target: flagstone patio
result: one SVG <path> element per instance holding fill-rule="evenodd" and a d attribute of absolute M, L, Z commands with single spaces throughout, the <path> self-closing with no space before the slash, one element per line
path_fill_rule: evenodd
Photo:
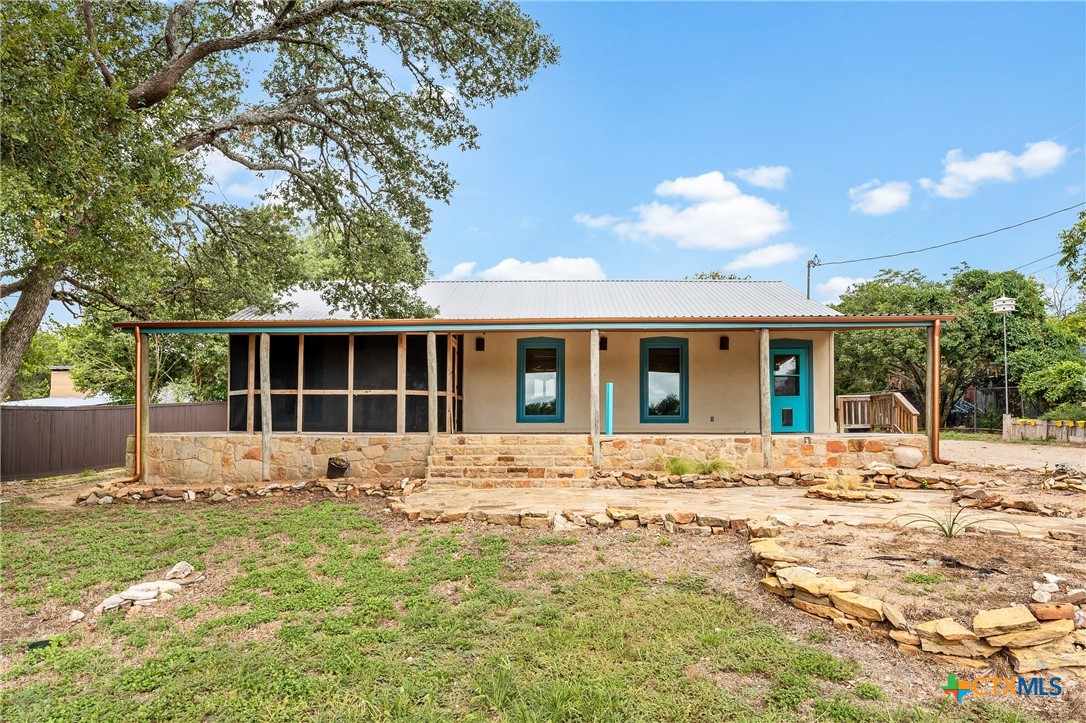
<path fill-rule="evenodd" d="M 650 515 L 663 515 L 670 512 L 686 512 L 732 520 L 761 520 L 772 514 L 786 513 L 802 525 L 833 523 L 851 525 L 885 525 L 903 514 L 922 513 L 939 517 L 959 509 L 946 491 L 898 490 L 903 500 L 893 504 L 850 503 L 808 498 L 804 489 L 762 487 L 726 489 L 671 489 L 553 488 L 476 490 L 459 488 L 431 488 L 418 491 L 404 499 L 402 512 L 410 518 L 432 519 L 450 511 L 496 513 L 507 512 L 549 517 L 557 514 L 574 513 L 587 518 L 605 512 L 608 507 L 638 510 Z M 964 514 L 1013 523 L 1024 536 L 1047 537 L 1050 531 L 1064 531 L 1080 534 L 1086 533 L 1086 520 L 1013 514 L 986 510 Z M 989 532 L 1013 533 L 1013 527 L 995 522 L 987 522 L 974 528 Z"/>

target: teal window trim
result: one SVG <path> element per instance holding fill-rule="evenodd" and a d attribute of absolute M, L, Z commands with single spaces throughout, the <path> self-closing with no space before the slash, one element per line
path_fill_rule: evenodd
<path fill-rule="evenodd" d="M 643 338 L 640 343 L 640 420 L 641 424 L 666 423 L 686 424 L 689 419 L 689 380 L 688 357 L 688 342 L 687 338 L 669 337 Z M 656 348 L 680 349 L 680 414 L 675 416 L 648 415 L 648 377 L 649 373 L 648 364 L 649 350 Z"/>
<path fill-rule="evenodd" d="M 535 337 L 517 339 L 517 390 L 516 401 L 517 405 L 516 418 L 516 423 L 564 423 L 564 403 L 565 379 L 564 356 L 565 340 L 560 338 Z M 526 350 L 536 348 L 552 348 L 556 350 L 556 409 L 554 415 L 528 415 L 524 414 L 526 376 L 525 371 L 525 364 Z"/>

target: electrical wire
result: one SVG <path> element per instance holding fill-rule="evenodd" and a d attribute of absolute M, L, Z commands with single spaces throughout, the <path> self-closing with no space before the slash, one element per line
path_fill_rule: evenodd
<path fill-rule="evenodd" d="M 1086 202 L 1081 202 L 1068 207 L 1014 224 L 990 231 L 943 243 L 917 249 L 862 258 L 837 261 L 820 261 L 813 265 L 818 266 L 839 265 L 891 258 L 914 254 L 945 247 L 988 236 L 1016 228 L 1035 222 L 1084 206 Z"/>
<path fill-rule="evenodd" d="M 1020 270 L 1024 268 L 1032 265 L 1037 262 L 1042 261 L 1051 257 L 1062 253 L 1062 251 L 1057 251 L 1047 255 L 1034 260 L 1024 264 L 1020 266 L 1010 270 L 1011 272 Z"/>

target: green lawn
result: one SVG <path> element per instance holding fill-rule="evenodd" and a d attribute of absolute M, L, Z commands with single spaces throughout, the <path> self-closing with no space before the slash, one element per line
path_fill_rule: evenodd
<path fill-rule="evenodd" d="M 596 720 L 601 721 L 935 721 L 938 691 L 922 702 L 892 701 L 853 662 L 837 658 L 816 646 L 794 641 L 732 598 L 707 591 L 704 579 L 684 573 L 662 581 L 639 570 L 608 565 L 590 539 L 570 541 L 547 533 L 507 536 L 501 528 L 383 525 L 376 509 L 326 502 L 304 508 L 269 503 L 220 507 L 201 505 L 101 508 L 53 513 L 10 504 L 3 507 L 3 584 L 6 626 L 0 711 L 10 721 L 173 720 L 256 721 Z M 134 616 L 116 613 L 90 617 L 44 650 L 25 652 L 26 638 L 11 640 L 25 616 L 51 610 L 66 622 L 67 611 L 168 567 L 181 558 L 209 572 L 208 582 L 181 591 L 166 607 Z M 1015 721 L 1024 719 L 995 706 L 951 704 L 939 720 Z M 538 558 L 584 549 L 584 572 L 532 569 Z"/>

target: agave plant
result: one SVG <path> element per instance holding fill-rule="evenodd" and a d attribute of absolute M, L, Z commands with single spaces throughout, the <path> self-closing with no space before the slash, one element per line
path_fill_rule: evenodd
<path fill-rule="evenodd" d="M 989 517 L 983 518 L 972 515 L 966 513 L 967 508 L 961 508 L 953 512 L 948 511 L 941 518 L 923 513 L 908 513 L 891 518 L 891 523 L 901 518 L 913 518 L 900 526 L 905 527 L 912 525 L 936 528 L 943 536 L 949 539 L 955 538 L 973 526 L 987 522 L 992 522 L 1008 524 L 1018 533 L 1018 527 L 1009 521 Z"/>

